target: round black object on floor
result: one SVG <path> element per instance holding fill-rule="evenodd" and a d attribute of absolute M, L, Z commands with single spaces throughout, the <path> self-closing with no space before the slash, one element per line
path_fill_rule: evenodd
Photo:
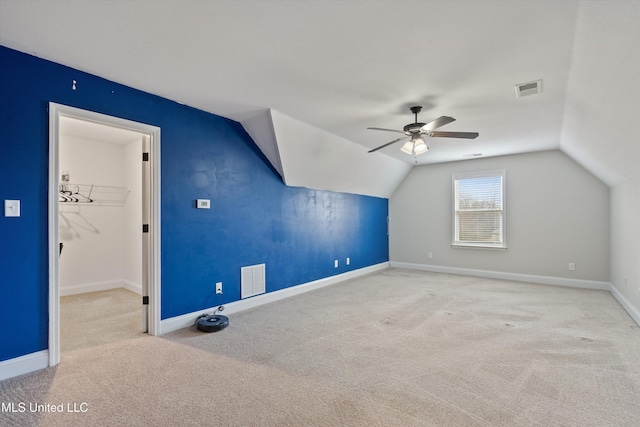
<path fill-rule="evenodd" d="M 225 328 L 229 325 L 229 321 L 228 317 L 221 315 L 207 315 L 205 316 L 201 316 L 197 321 L 197 329 L 201 331 L 208 332 L 216 332 L 221 330 Z"/>

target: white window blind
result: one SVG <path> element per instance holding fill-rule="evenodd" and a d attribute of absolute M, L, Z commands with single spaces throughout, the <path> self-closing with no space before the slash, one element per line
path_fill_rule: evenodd
<path fill-rule="evenodd" d="M 478 173 L 453 174 L 453 198 L 454 202 L 453 217 L 454 228 L 453 233 L 453 246 L 491 247 L 505 248 L 505 216 L 504 183 L 506 174 L 504 170 Z"/>

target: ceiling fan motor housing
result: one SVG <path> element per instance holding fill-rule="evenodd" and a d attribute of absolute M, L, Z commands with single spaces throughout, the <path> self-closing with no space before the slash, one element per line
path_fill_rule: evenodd
<path fill-rule="evenodd" d="M 403 131 L 408 135 L 412 134 L 413 133 L 420 133 L 421 128 L 426 125 L 423 123 L 415 122 L 417 123 L 406 124 L 408 125 L 404 126 Z"/>

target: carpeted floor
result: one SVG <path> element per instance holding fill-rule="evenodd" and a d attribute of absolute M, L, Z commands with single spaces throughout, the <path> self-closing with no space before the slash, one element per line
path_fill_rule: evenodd
<path fill-rule="evenodd" d="M 138 337 L 142 335 L 142 317 L 141 296 L 124 288 L 117 288 L 108 290 L 60 297 L 60 336 L 61 358 L 67 353 L 82 348 L 86 348 Z"/>
<path fill-rule="evenodd" d="M 0 402 L 26 403 L 25 413 L 0 413 L 0 425 L 82 426 L 87 425 L 356 426 L 637 426 L 640 415 L 640 329 L 608 292 L 566 288 L 392 269 L 231 315 L 228 329 L 208 335 L 189 328 L 160 337 L 145 336 L 69 352 L 59 366 L 0 382 Z M 28 411 L 31 403 L 63 405 L 63 412 Z"/>

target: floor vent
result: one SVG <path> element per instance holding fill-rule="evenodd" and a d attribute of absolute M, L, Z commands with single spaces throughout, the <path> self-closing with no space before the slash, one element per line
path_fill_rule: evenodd
<path fill-rule="evenodd" d="M 265 293 L 266 291 L 266 282 L 265 278 L 266 264 L 258 264 L 260 265 L 247 266 L 241 268 L 241 299 Z"/>
<path fill-rule="evenodd" d="M 515 85 L 515 87 L 517 98 L 520 98 L 526 96 L 534 95 L 542 92 L 542 80 L 538 80 L 530 82 Z"/>

